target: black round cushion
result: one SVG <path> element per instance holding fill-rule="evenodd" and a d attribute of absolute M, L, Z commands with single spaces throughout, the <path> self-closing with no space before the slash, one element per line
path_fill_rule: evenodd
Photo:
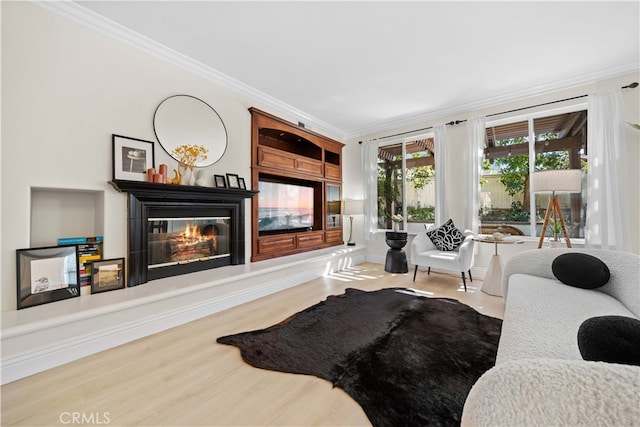
<path fill-rule="evenodd" d="M 591 255 L 582 253 L 573 252 L 560 255 L 553 260 L 552 265 L 552 271 L 555 277 L 563 283 L 570 286 L 588 289 L 593 289 L 604 285 L 609 281 L 610 275 L 609 269 L 605 263 L 599 259 Z"/>
<path fill-rule="evenodd" d="M 629 317 L 611 315 L 595 317 L 585 320 L 578 329 L 578 346 L 583 359 L 589 361 L 598 361 L 634 365 L 640 365 L 640 320 Z"/>

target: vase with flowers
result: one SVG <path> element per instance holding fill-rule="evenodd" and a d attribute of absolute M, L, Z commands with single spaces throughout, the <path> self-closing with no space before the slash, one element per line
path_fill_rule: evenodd
<path fill-rule="evenodd" d="M 185 185 L 194 185 L 196 180 L 193 171 L 198 161 L 205 160 L 207 156 L 208 149 L 201 145 L 184 144 L 175 148 L 172 152 L 174 156 L 178 159 L 178 172 L 175 174 L 180 177 L 180 184 Z"/>
<path fill-rule="evenodd" d="M 399 224 L 403 222 L 403 218 L 402 215 L 397 214 L 393 214 L 391 220 L 392 218 L 393 226 L 393 231 L 397 233 L 398 229 Z"/>

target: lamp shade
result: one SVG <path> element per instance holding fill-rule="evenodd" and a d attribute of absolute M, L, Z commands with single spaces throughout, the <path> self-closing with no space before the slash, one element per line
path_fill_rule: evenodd
<path fill-rule="evenodd" d="M 343 215 L 358 215 L 363 214 L 363 200 L 352 200 L 348 199 L 344 200 L 344 204 Z"/>
<path fill-rule="evenodd" d="M 532 178 L 532 188 L 535 193 L 550 192 L 563 192 L 576 193 L 581 191 L 582 172 L 578 169 L 564 169 L 562 170 L 547 170 L 533 173 Z"/>

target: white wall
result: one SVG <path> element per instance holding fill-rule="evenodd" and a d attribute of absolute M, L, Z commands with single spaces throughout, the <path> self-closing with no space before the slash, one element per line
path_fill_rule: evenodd
<path fill-rule="evenodd" d="M 32 242 L 44 243 L 30 235 L 31 189 L 82 190 L 105 196 L 98 209 L 104 209 L 104 220 L 95 231 L 104 235 L 105 258 L 127 256 L 127 195 L 116 192 L 108 183 L 112 176 L 112 133 L 155 142 L 153 126 L 153 114 L 160 102 L 170 95 L 187 94 L 200 98 L 213 107 L 224 121 L 228 134 L 228 147 L 222 159 L 206 169 L 209 174 L 237 173 L 250 183 L 251 118 L 247 108 L 256 107 L 296 123 L 299 117 L 291 117 L 245 95 L 241 95 L 198 74 L 33 4 L 24 2 L 2 2 L 2 112 L 1 201 L 3 209 L 1 220 L 1 311 L 16 309 L 15 249 L 30 247 Z M 178 165 L 156 142 L 155 147 L 155 164 L 167 163 L 170 170 Z M 250 200 L 247 200 L 246 234 L 250 236 Z M 251 254 L 249 238 L 245 254 Z"/>

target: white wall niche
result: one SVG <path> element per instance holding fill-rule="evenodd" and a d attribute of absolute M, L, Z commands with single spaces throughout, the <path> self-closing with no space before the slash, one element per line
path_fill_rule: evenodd
<path fill-rule="evenodd" d="M 104 190 L 93 190 L 31 187 L 31 204 L 30 247 L 56 246 L 58 238 L 65 237 L 77 237 L 102 236 L 104 232 Z"/>

